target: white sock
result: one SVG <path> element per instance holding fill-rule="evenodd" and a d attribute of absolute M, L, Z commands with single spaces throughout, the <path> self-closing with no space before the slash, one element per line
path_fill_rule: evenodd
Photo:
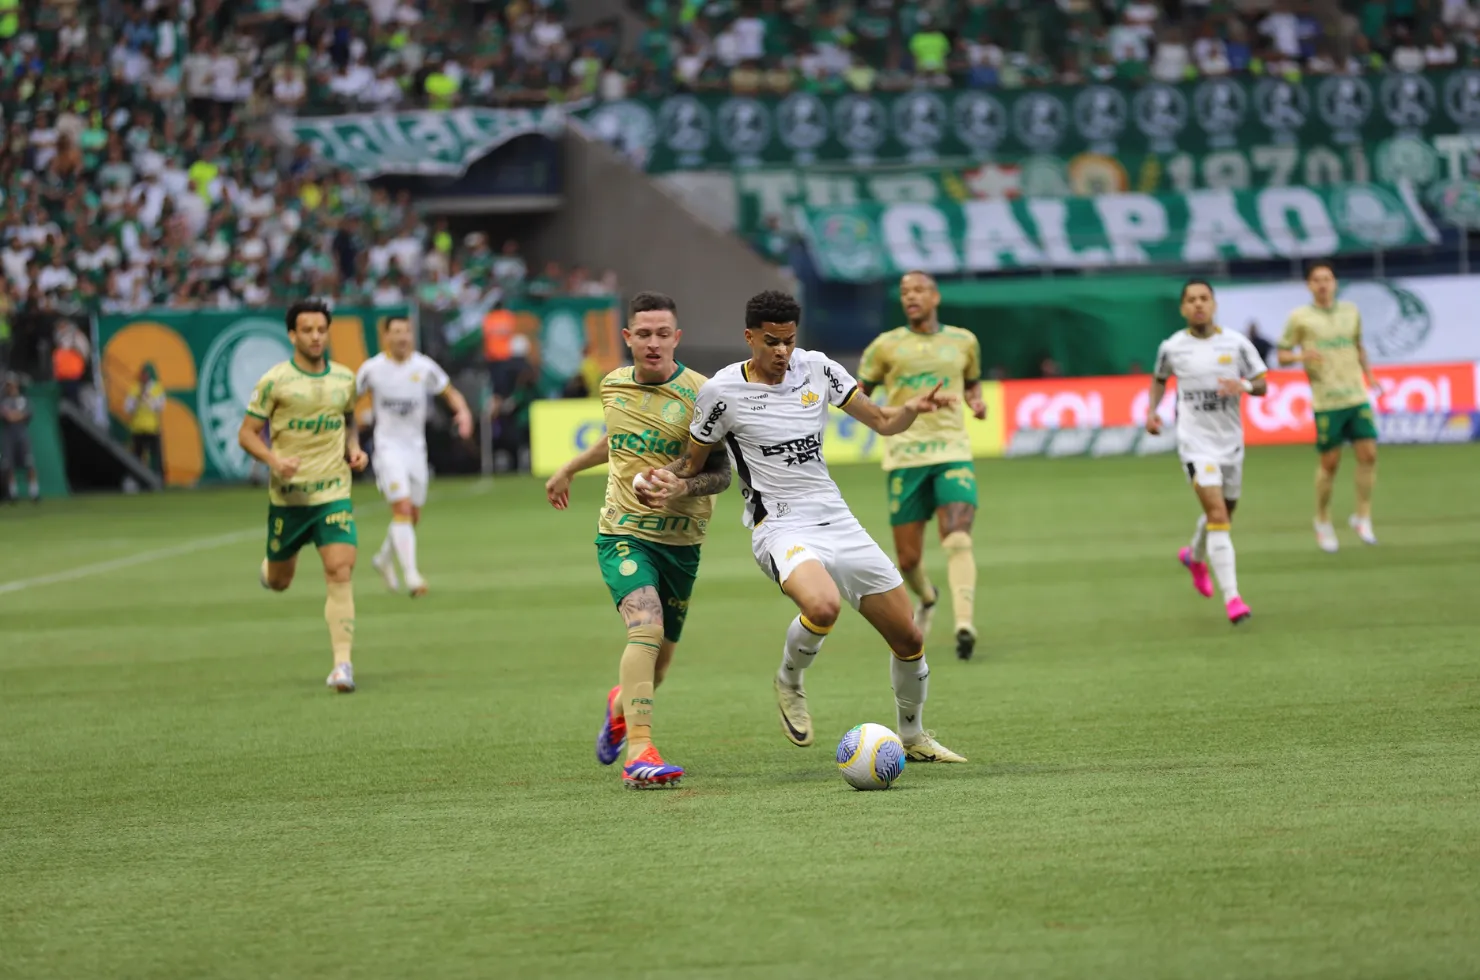
<path fill-rule="evenodd" d="M 1207 520 L 1205 515 L 1199 515 L 1194 534 L 1190 543 L 1191 559 L 1196 562 L 1207 562 L 1207 542 L 1208 538 L 1207 527 Z"/>
<path fill-rule="evenodd" d="M 416 548 L 415 529 L 410 522 L 392 521 L 389 532 L 389 539 L 402 570 L 408 580 L 415 580 L 420 578 L 416 562 Z"/>
<path fill-rule="evenodd" d="M 917 660 L 903 661 L 891 656 L 891 678 L 897 707 L 898 733 L 904 742 L 918 740 L 923 733 L 922 709 L 927 697 L 929 669 L 924 656 Z"/>
<path fill-rule="evenodd" d="M 29 492 L 32 499 L 39 498 L 39 484 L 37 479 L 33 478 L 29 481 Z"/>
<path fill-rule="evenodd" d="M 1207 550 L 1209 563 L 1226 602 L 1239 597 L 1239 593 L 1235 566 L 1235 551 L 1231 539 L 1231 532 L 1227 530 L 1212 530 L 1207 532 Z"/>
<path fill-rule="evenodd" d="M 802 618 L 799 614 L 792 621 L 788 627 L 783 657 L 777 676 L 781 684 L 799 690 L 803 685 L 803 673 L 813 663 L 826 637 L 813 632 L 803 625 Z"/>
<path fill-rule="evenodd" d="M 392 536 L 388 527 L 387 534 L 376 556 L 382 562 L 394 556 Z"/>

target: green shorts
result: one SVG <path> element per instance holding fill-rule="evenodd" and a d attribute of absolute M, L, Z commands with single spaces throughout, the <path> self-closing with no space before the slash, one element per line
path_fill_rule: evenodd
<path fill-rule="evenodd" d="M 897 469 L 886 473 L 891 526 L 897 526 L 929 520 L 938 508 L 950 503 L 966 503 L 975 507 L 977 503 L 976 483 L 974 465 L 971 460 Z"/>
<path fill-rule="evenodd" d="M 302 548 L 310 543 L 317 547 L 335 544 L 357 545 L 357 535 L 351 500 L 347 498 L 319 505 L 303 506 L 269 505 L 267 554 L 268 561 L 285 561 L 296 555 Z"/>
<path fill-rule="evenodd" d="M 1329 411 L 1315 411 L 1316 437 L 1316 450 L 1321 453 L 1340 448 L 1344 443 L 1367 439 L 1376 440 L 1378 435 L 1372 408 L 1369 402 L 1358 405 Z"/>
<path fill-rule="evenodd" d="M 599 534 L 596 539 L 598 563 L 604 581 L 617 605 L 627 596 L 641 587 L 650 586 L 656 590 L 663 607 L 664 637 L 674 643 L 680 639 L 700 561 L 700 545 L 665 545 L 629 536 Z"/>

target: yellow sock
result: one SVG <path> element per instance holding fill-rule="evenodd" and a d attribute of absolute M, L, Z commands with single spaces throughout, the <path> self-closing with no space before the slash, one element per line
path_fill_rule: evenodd
<path fill-rule="evenodd" d="M 928 599 L 932 604 L 939 598 L 922 563 L 913 568 L 902 572 L 902 576 L 912 592 L 923 601 Z"/>
<path fill-rule="evenodd" d="M 946 535 L 942 542 L 943 547 L 947 554 L 948 583 L 950 588 L 957 630 L 966 629 L 974 631 L 974 603 L 977 575 L 971 535 L 963 531 L 956 531 Z"/>
<path fill-rule="evenodd" d="M 1376 463 L 1366 464 L 1358 463 L 1355 476 L 1355 513 L 1360 518 L 1370 518 L 1371 512 L 1371 502 L 1376 476 Z"/>
<path fill-rule="evenodd" d="M 325 609 L 325 619 L 328 624 L 335 666 L 350 662 L 355 625 L 355 609 L 351 582 L 328 582 Z"/>
<path fill-rule="evenodd" d="M 628 640 L 621 659 L 619 674 L 622 705 L 627 724 L 627 757 L 629 761 L 638 758 L 651 744 L 651 731 L 654 701 L 656 663 L 663 637 L 661 625 L 628 626 Z"/>

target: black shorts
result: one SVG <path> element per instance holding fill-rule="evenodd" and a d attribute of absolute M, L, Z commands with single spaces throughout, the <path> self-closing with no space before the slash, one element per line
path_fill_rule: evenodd
<path fill-rule="evenodd" d="M 135 456 L 142 456 L 147 449 L 152 460 L 157 459 L 161 452 L 161 436 L 156 433 L 133 433 L 131 437 L 131 449 Z"/>
<path fill-rule="evenodd" d="M 23 426 L 7 426 L 0 430 L 0 468 L 11 469 L 11 468 L 30 469 L 34 467 L 34 461 L 29 434 Z"/>
<path fill-rule="evenodd" d="M 525 365 L 523 358 L 514 358 L 504 361 L 495 361 L 488 364 L 490 383 L 493 394 L 501 398 L 508 398 L 512 396 L 517 386 L 519 377 Z"/>

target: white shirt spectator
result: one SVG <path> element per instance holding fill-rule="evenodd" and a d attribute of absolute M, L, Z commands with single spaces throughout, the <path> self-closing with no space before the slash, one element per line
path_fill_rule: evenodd
<path fill-rule="evenodd" d="M 1153 77 L 1162 82 L 1173 83 L 1183 80 L 1192 60 L 1186 45 L 1179 40 L 1167 40 L 1158 45 L 1151 70 Z"/>
<path fill-rule="evenodd" d="M 306 22 L 314 10 L 319 4 L 319 0 L 282 0 L 281 11 L 284 17 L 296 24 L 301 25 Z"/>
<path fill-rule="evenodd" d="M 183 64 L 184 88 L 187 98 L 204 99 L 211 97 L 214 59 L 211 54 L 197 51 L 187 56 Z"/>
<path fill-rule="evenodd" d="M 58 132 L 52 125 L 42 129 L 34 129 L 30 131 L 29 141 L 34 151 L 36 168 L 40 170 L 46 168 L 54 157 L 59 136 Z"/>
<path fill-rule="evenodd" d="M 1422 72 L 1427 64 L 1423 50 L 1411 42 L 1405 42 L 1393 51 L 1391 62 L 1393 69 L 1400 72 L 1413 73 Z"/>
<path fill-rule="evenodd" d="M 307 94 L 306 76 L 302 69 L 296 66 L 281 65 L 274 69 L 273 94 L 274 100 L 281 105 L 296 106 L 303 101 Z"/>
<path fill-rule="evenodd" d="M 392 258 L 392 252 L 388 242 L 375 243 L 369 248 L 367 260 L 369 268 L 378 275 L 384 275 L 389 271 Z"/>
<path fill-rule="evenodd" d="M 386 246 L 392 261 L 396 263 L 402 271 L 414 277 L 420 272 L 424 250 L 422 240 L 414 235 L 400 235 L 388 242 Z"/>
<path fill-rule="evenodd" d="M 240 64 L 234 55 L 222 53 L 213 57 L 211 65 L 211 81 L 210 96 L 218 102 L 237 102 L 239 92 Z"/>
<path fill-rule="evenodd" d="M 75 22 L 60 29 L 58 37 L 59 50 L 64 55 L 74 50 L 82 48 L 86 44 L 87 34 L 85 27 L 79 22 Z"/>
<path fill-rule="evenodd" d="M 1457 50 L 1454 44 L 1446 38 L 1442 46 L 1431 43 L 1424 49 L 1425 61 L 1428 67 L 1433 68 L 1457 65 L 1458 59 Z"/>
<path fill-rule="evenodd" d="M 1157 4 L 1143 0 L 1134 0 L 1124 8 L 1123 15 L 1124 22 L 1128 25 L 1141 31 L 1148 42 L 1154 38 L 1155 26 L 1160 16 L 1160 10 Z"/>
<path fill-rule="evenodd" d="M 41 293 L 50 293 L 58 291 L 70 291 L 75 289 L 77 284 L 77 278 L 74 272 L 64 264 L 60 266 L 49 264 L 42 268 L 38 276 L 38 285 Z"/>
<path fill-rule="evenodd" d="M 355 60 L 346 66 L 345 70 L 330 80 L 330 90 L 345 98 L 356 98 L 370 86 L 375 80 L 374 72 L 360 60 Z"/>
<path fill-rule="evenodd" d="M 374 106 L 381 107 L 389 107 L 400 103 L 404 97 L 404 93 L 396 78 L 389 72 L 382 72 L 367 88 L 361 95 L 362 100 Z"/>
<path fill-rule="evenodd" d="M 398 285 L 392 282 L 385 282 L 377 285 L 371 295 L 373 305 L 380 306 L 398 306 L 405 303 L 405 295 Z"/>
<path fill-rule="evenodd" d="M 705 54 L 701 51 L 686 51 L 677 58 L 675 64 L 675 76 L 685 84 L 693 86 L 697 81 L 707 60 Z M 803 66 L 804 75 L 807 69 Z"/>
<path fill-rule="evenodd" d="M 1120 24 L 1112 28 L 1108 33 L 1109 51 L 1116 62 L 1143 61 L 1147 58 L 1147 39 L 1140 30 L 1127 24 Z"/>
<path fill-rule="evenodd" d="M 630 87 L 628 79 L 623 73 L 612 68 L 608 68 L 602 74 L 599 86 L 600 98 L 604 101 L 619 101 L 628 97 Z"/>
<path fill-rule="evenodd" d="M 1299 34 L 1299 19 L 1295 14 L 1287 11 L 1275 11 L 1267 15 L 1260 23 L 1258 28 L 1261 33 L 1271 38 L 1279 51 L 1289 57 L 1298 57 L 1300 53 Z"/>
<path fill-rule="evenodd" d="M 537 22 L 530 31 L 531 42 L 542 52 L 549 53 L 559 48 L 565 43 L 566 37 L 563 23 L 557 18 L 553 18 Z"/>
<path fill-rule="evenodd" d="M 731 25 L 730 32 L 734 34 L 737 51 L 741 60 L 761 59 L 764 55 L 765 23 L 757 16 L 743 16 L 736 19 Z"/>
<path fill-rule="evenodd" d="M 118 248 L 110 241 L 105 241 L 93 249 L 79 251 L 74 258 L 74 263 L 78 269 L 84 272 L 93 272 L 108 268 L 116 267 L 121 261 L 121 254 Z"/>
<path fill-rule="evenodd" d="M 1228 74 L 1232 69 L 1227 54 L 1226 43 L 1220 38 L 1201 38 L 1194 42 L 1193 57 L 1201 74 L 1212 76 Z"/>
<path fill-rule="evenodd" d="M 3 270 L 6 278 L 13 283 L 18 283 L 27 278 L 26 272 L 27 266 L 35 254 L 34 250 L 14 237 L 0 252 L 0 266 Z"/>

